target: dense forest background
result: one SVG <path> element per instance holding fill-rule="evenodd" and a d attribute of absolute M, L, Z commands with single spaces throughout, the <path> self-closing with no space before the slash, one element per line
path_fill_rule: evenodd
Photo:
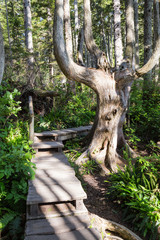
<path fill-rule="evenodd" d="M 2 30 L 5 53 L 5 67 L 2 82 L 0 88 L 0 207 L 0 226 L 3 238 L 7 233 L 8 239 L 23 239 L 23 234 L 25 219 L 25 202 L 27 191 L 27 180 L 33 177 L 35 167 L 30 161 L 34 153 L 30 146 L 29 131 L 28 97 L 33 96 L 35 116 L 35 131 L 51 130 L 93 124 L 96 111 L 97 100 L 95 92 L 83 84 L 68 80 L 60 70 L 55 58 L 53 37 L 54 31 L 54 0 L 0 0 L 0 21 Z M 128 210 L 132 212 L 132 219 L 137 229 L 150 239 L 157 239 L 157 229 L 160 223 L 160 205 L 159 184 L 160 180 L 158 174 L 160 169 L 159 158 L 160 149 L 157 143 L 160 139 L 160 65 L 158 61 L 155 67 L 145 75 L 139 78 L 133 83 L 125 121 L 124 130 L 127 142 L 137 155 L 137 164 L 132 165 L 131 158 L 126 149 L 122 150 L 125 159 L 129 160 L 129 165 L 124 173 L 120 171 L 118 175 L 111 175 L 112 185 L 111 192 L 112 197 L 118 198 Z M 108 61 L 113 70 L 116 66 L 116 39 L 120 34 L 124 47 L 123 52 L 126 51 L 127 34 L 126 17 L 127 1 L 109 0 L 91 0 L 93 35 L 97 45 L 106 55 Z M 134 15 L 135 37 L 133 62 L 136 69 L 144 65 L 151 56 L 160 33 L 159 6 L 159 0 L 134 0 Z M 95 56 L 88 51 L 84 39 L 84 17 L 83 0 L 70 0 L 71 20 L 73 47 L 73 57 L 75 62 L 88 68 L 97 68 Z M 117 35 L 115 17 L 116 6 L 118 7 L 120 19 L 119 25 L 121 32 Z M 117 186 L 117 182 L 123 184 Z"/>

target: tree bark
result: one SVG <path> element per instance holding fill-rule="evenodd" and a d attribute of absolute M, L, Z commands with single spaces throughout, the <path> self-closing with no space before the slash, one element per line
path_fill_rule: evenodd
<path fill-rule="evenodd" d="M 154 10 L 154 47 L 156 43 L 159 35 L 160 35 L 160 18 L 159 13 L 160 15 L 159 8 L 159 0 L 154 0 L 153 8 Z M 154 69 L 155 76 L 154 77 L 154 81 L 157 82 L 160 80 L 160 64 L 159 59 Z"/>
<path fill-rule="evenodd" d="M 7 1 L 8 0 L 5 0 L 6 15 L 7 25 L 8 38 L 9 46 L 10 56 L 11 64 L 12 66 L 12 51 L 11 44 L 10 31 L 9 27 L 8 14 Z"/>
<path fill-rule="evenodd" d="M 121 26 L 121 22 L 120 5 L 120 0 L 114 0 L 114 30 L 114 37 L 115 53 L 115 66 L 118 67 L 119 67 L 122 62 L 123 58 L 123 48 L 122 43 Z"/>
<path fill-rule="evenodd" d="M 139 67 L 139 25 L 138 21 L 139 17 L 138 12 L 138 0 L 134 0 L 134 17 L 135 33 L 135 69 L 138 69 Z"/>
<path fill-rule="evenodd" d="M 79 26 L 78 11 L 78 1 L 76 0 L 74 0 L 74 9 L 75 23 L 75 56 L 78 49 L 78 38 Z"/>
<path fill-rule="evenodd" d="M 84 37 L 84 27 L 82 27 L 80 33 L 79 33 L 78 48 L 78 62 L 77 60 L 78 64 L 79 64 L 83 66 L 85 65 L 83 59 L 83 51 Z"/>
<path fill-rule="evenodd" d="M 144 3 L 144 64 L 148 63 L 147 62 L 150 58 L 152 54 L 152 14 L 153 0 L 145 0 Z M 150 84 L 152 81 L 152 71 L 149 71 L 144 77 L 144 90 L 149 89 L 150 85 Z"/>
<path fill-rule="evenodd" d="M 72 34 L 71 30 L 70 15 L 70 9 L 69 0 L 64 0 L 64 19 L 65 35 L 66 47 L 66 51 L 69 57 L 72 58 L 73 58 L 73 49 Z M 72 91 L 75 95 L 76 93 L 75 81 L 72 81 L 71 80 L 67 81 L 68 83 L 68 91 L 70 92 Z"/>
<path fill-rule="evenodd" d="M 120 66 L 121 69 L 129 68 L 133 70 L 132 71 L 133 73 L 135 69 L 134 60 L 135 54 L 134 56 L 135 50 L 135 37 L 134 18 L 134 13 L 133 0 L 126 0 L 126 43 L 126 50 L 125 55 L 126 61 L 123 62 Z M 124 96 L 125 108 L 119 122 L 118 133 L 118 146 L 121 147 L 128 148 L 128 146 L 126 143 L 125 138 L 123 132 L 123 126 L 125 121 L 126 115 L 128 108 L 129 97 L 131 89 L 132 83 L 131 81 L 130 83 L 125 86 L 121 91 L 123 91 Z"/>
<path fill-rule="evenodd" d="M 133 0 L 127 0 L 125 1 L 126 5 L 126 55 L 125 53 L 126 58 L 128 58 L 131 63 L 132 63 L 134 55 L 135 45 L 135 35 L 134 18 L 134 13 Z"/>
<path fill-rule="evenodd" d="M 156 64 L 158 61 L 160 57 L 160 36 L 159 34 L 157 41 L 152 55 L 146 64 L 141 68 L 136 71 L 136 73 L 135 77 L 137 78 L 144 75 L 145 74 L 149 71 L 153 69 L 153 68 Z"/>
<path fill-rule="evenodd" d="M 0 26 L 0 84 L 1 84 L 3 77 L 5 62 L 5 55 L 4 48 L 3 37 L 1 23 Z"/>
<path fill-rule="evenodd" d="M 33 45 L 32 28 L 32 20 L 31 9 L 31 5 L 30 0 L 24 0 L 24 8 L 25 26 L 25 42 L 28 53 L 29 54 L 28 59 L 28 64 L 29 72 L 28 83 L 32 86 L 34 86 L 34 81 L 35 81 L 33 72 L 34 70 L 34 62 L 35 62 L 33 54 Z"/>

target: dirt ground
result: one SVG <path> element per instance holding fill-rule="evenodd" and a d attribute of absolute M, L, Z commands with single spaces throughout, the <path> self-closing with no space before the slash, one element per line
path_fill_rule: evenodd
<path fill-rule="evenodd" d="M 87 194 L 87 198 L 84 202 L 88 210 L 93 216 L 96 215 L 101 218 L 113 221 L 122 225 L 134 232 L 132 225 L 132 224 L 128 223 L 123 220 L 123 217 L 122 212 L 119 206 L 115 203 L 109 200 L 106 195 L 106 192 L 109 186 L 109 182 L 105 182 L 106 179 L 107 181 L 107 177 L 100 176 L 100 174 L 98 173 L 94 175 L 94 176 L 90 174 L 88 175 L 84 175 L 83 178 L 84 182 L 83 187 Z M 112 235 L 112 239 L 120 239 L 129 240 L 127 239 L 121 238 L 118 234 L 111 232 L 107 232 L 107 236 Z M 135 234 L 137 234 L 142 239 L 147 240 L 147 238 L 145 239 L 136 232 Z M 118 236 L 117 238 L 113 238 L 113 236 Z M 110 237 L 106 239 L 111 239 Z"/>

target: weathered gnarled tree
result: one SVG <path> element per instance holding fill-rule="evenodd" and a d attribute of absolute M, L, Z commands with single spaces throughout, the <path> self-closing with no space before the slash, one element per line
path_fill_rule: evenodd
<path fill-rule="evenodd" d="M 134 29 L 132 20 L 134 17 L 133 10 L 133 0 L 128 1 L 127 7 L 128 9 L 126 21 L 132 21 L 127 23 L 128 28 L 130 31 L 130 23 L 131 25 L 133 37 L 128 36 L 127 51 L 132 51 L 126 54 L 128 58 L 123 61 L 118 68 L 112 69 L 108 63 L 105 55 L 97 46 L 93 38 L 91 17 L 90 2 L 89 0 L 84 0 L 84 8 L 85 42 L 88 49 L 91 54 L 94 54 L 97 60 L 97 69 L 92 69 L 81 66 L 74 62 L 68 44 L 71 44 L 68 37 L 67 28 L 65 28 L 65 35 L 63 25 L 64 17 L 64 9 L 63 11 L 64 4 L 63 0 L 56 0 L 55 3 L 54 37 L 55 51 L 55 55 L 58 63 L 61 69 L 68 79 L 82 83 L 93 89 L 97 95 L 97 113 L 93 127 L 94 131 L 93 137 L 88 149 L 84 155 L 88 156 L 96 161 L 102 168 L 106 172 L 108 172 L 107 166 L 113 171 L 116 171 L 119 157 L 117 153 L 117 148 L 118 140 L 123 146 L 125 143 L 122 130 L 122 126 L 124 121 L 131 85 L 133 81 L 153 68 L 160 56 L 160 37 L 159 37 L 153 54 L 149 61 L 140 69 L 136 71 L 132 63 L 134 51 L 133 50 L 134 33 L 133 35 Z M 67 20 L 65 15 L 65 19 L 69 24 L 69 19 Z M 64 41 L 66 37 L 68 41 Z"/>

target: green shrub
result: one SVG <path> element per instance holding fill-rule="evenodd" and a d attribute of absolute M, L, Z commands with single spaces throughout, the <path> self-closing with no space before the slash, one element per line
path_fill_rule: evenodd
<path fill-rule="evenodd" d="M 131 220 L 136 230 L 140 230 L 145 238 L 146 234 L 148 236 L 148 240 L 152 240 L 156 239 L 157 235 L 157 229 L 160 224 L 160 201 L 159 178 L 160 164 L 159 162 L 160 158 L 156 154 L 151 157 L 145 158 L 142 157 L 138 158 L 135 165 L 132 165 L 130 161 L 128 165 L 123 172 L 120 168 L 117 174 L 113 173 L 110 178 L 112 185 L 108 193 L 109 197 L 116 201 L 120 203 L 124 213 L 126 220 Z"/>
<path fill-rule="evenodd" d="M 76 127 L 90 124 L 94 120 L 95 112 L 95 105 L 96 107 L 95 97 L 93 100 L 93 92 L 92 92 L 86 87 L 84 87 L 83 91 L 79 92 L 75 95 L 71 93 L 67 95 L 67 94 L 61 91 L 60 90 L 60 95 L 59 99 L 57 96 L 55 105 L 48 114 L 43 117 L 40 117 L 36 123 L 36 131 L 48 130 L 72 127 Z"/>
<path fill-rule="evenodd" d="M 154 85 L 148 90 L 143 91 L 143 82 L 136 82 L 133 86 L 132 88 L 130 100 L 130 107 L 129 112 L 131 123 L 132 130 L 133 129 L 135 129 L 135 133 L 144 141 L 148 141 L 152 140 L 156 142 L 160 139 L 160 130 L 159 126 L 160 120 L 160 89 L 158 86 L 154 86 Z"/>
<path fill-rule="evenodd" d="M 20 232 L 24 230 L 21 226 L 22 222 L 22 217 L 25 213 L 26 199 L 28 189 L 27 180 L 34 176 L 34 166 L 30 161 L 33 155 L 33 152 L 29 145 L 28 136 L 28 128 L 27 124 L 22 122 L 23 121 L 18 120 L 17 115 L 21 109 L 20 102 L 15 100 L 16 96 L 20 94 L 16 89 L 12 92 L 7 91 L 5 92 L 1 87 L 0 102 L 0 111 L 1 113 L 0 120 L 0 181 L 0 229 L 5 233 L 7 227 L 8 236 L 11 235 L 13 239 L 21 239 Z"/>

